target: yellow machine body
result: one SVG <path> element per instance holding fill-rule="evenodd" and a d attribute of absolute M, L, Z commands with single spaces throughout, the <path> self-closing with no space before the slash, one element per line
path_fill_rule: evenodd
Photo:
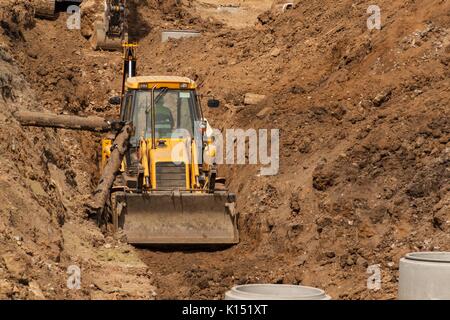
<path fill-rule="evenodd" d="M 178 117 L 173 116 L 174 127 L 179 127 L 182 108 L 191 108 L 199 121 L 204 121 L 197 98 L 195 81 L 182 77 L 151 76 L 147 77 L 131 77 L 126 80 L 124 97 L 122 107 L 122 121 L 133 121 L 134 126 L 139 128 L 140 116 L 147 116 L 154 111 L 155 122 L 147 121 L 147 126 L 141 128 L 143 133 L 135 132 L 127 155 L 123 161 L 120 184 L 124 188 L 116 188 L 113 197 L 113 221 L 116 228 L 123 229 L 129 243 L 161 245 L 170 244 L 234 244 L 239 241 L 234 195 L 225 190 L 215 190 L 214 185 L 215 174 L 213 165 L 202 163 L 203 152 L 209 149 L 210 154 L 214 149 L 210 146 L 212 141 L 204 136 L 200 143 L 191 136 L 180 136 L 174 134 L 157 137 L 156 123 L 158 118 L 153 96 L 149 101 L 141 97 L 150 95 L 150 91 L 157 92 L 164 98 L 164 94 L 181 97 L 176 104 Z M 102 164 L 105 165 L 112 143 L 105 139 L 102 143 Z M 138 108 L 143 100 L 145 104 L 146 112 Z M 192 122 L 192 132 L 196 130 Z M 190 124 L 184 121 L 185 128 Z"/>

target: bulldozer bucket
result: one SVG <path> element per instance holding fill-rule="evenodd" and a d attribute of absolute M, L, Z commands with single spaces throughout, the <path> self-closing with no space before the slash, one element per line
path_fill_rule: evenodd
<path fill-rule="evenodd" d="M 237 217 L 234 210 L 235 196 L 226 192 L 210 194 L 198 193 L 153 192 L 144 194 L 123 194 L 116 199 L 125 203 L 125 207 L 120 218 L 120 225 L 126 234 L 128 242 L 132 244 L 163 245 L 178 244 L 182 245 L 215 244 L 233 244 L 238 243 Z"/>

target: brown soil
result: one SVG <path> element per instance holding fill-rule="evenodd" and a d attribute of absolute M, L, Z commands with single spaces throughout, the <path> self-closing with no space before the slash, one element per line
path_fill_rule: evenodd
<path fill-rule="evenodd" d="M 24 298 L 142 298 L 221 299 L 225 291 L 235 284 L 266 282 L 303 284 L 322 288 L 335 299 L 391 299 L 396 297 L 399 258 L 407 252 L 419 250 L 450 250 L 450 109 L 450 6 L 446 1 L 432 0 L 413 2 L 380 0 L 383 29 L 370 31 L 366 27 L 368 1 L 300 1 L 295 8 L 282 14 L 268 1 L 149 1 L 133 5 L 132 37 L 140 41 L 138 74 L 188 75 L 199 83 L 203 94 L 214 95 L 222 101 L 221 109 L 206 112 L 211 124 L 218 128 L 280 128 L 280 173 L 275 176 L 258 176 L 259 166 L 222 166 L 229 188 L 238 195 L 241 241 L 239 245 L 222 250 L 162 251 L 131 247 L 101 233 L 93 221 L 86 216 L 83 206 L 98 179 L 98 152 L 100 135 L 59 130 L 21 127 L 11 115 L 14 110 L 48 110 L 53 112 L 115 116 L 118 111 L 106 101 L 120 89 L 121 53 L 92 52 L 85 37 L 89 35 L 89 23 L 98 11 L 84 12 L 83 32 L 66 30 L 67 15 L 63 12 L 54 20 L 34 20 L 31 5 L 17 0 L 4 0 L 0 5 L 0 83 L 3 106 L 0 112 L 0 298 Z M 202 30 L 202 37 L 160 43 L 160 30 L 174 28 Z M 376 292 L 367 289 L 367 265 L 379 264 L 382 271 L 382 288 Z M 82 290 L 68 290 L 66 268 L 76 264 L 82 269 Z M 243 98 L 246 92 L 265 94 L 267 98 L 257 105 L 243 105 Z M 240 11 L 219 15 L 214 7 L 220 5 L 240 5 Z"/>

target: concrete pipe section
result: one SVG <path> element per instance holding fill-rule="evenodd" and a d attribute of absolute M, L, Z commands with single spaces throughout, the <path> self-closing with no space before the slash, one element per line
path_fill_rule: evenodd
<path fill-rule="evenodd" d="M 168 41 L 170 39 L 177 39 L 193 37 L 197 37 L 201 35 L 202 34 L 198 31 L 190 30 L 166 30 L 168 31 L 163 31 L 161 34 L 161 41 L 164 42 Z"/>
<path fill-rule="evenodd" d="M 225 294 L 225 300 L 331 300 L 330 296 L 326 295 L 323 290 L 311 287 L 295 285 L 271 284 L 250 284 L 246 285 L 239 285 L 234 287 Z"/>
<path fill-rule="evenodd" d="M 399 272 L 400 272 L 398 299 L 403 300 L 450 300 L 450 252 L 418 252 L 416 253 L 410 253 L 400 260 Z"/>

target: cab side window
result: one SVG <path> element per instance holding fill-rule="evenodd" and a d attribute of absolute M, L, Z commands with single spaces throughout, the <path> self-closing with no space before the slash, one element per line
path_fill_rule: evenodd
<path fill-rule="evenodd" d="M 125 97 L 125 101 L 124 106 L 122 110 L 121 119 L 123 121 L 129 121 L 131 120 L 132 104 L 132 95 L 130 94 Z"/>
<path fill-rule="evenodd" d="M 180 99 L 178 107 L 179 108 L 178 117 L 178 128 L 182 128 L 188 130 L 192 137 L 193 133 L 193 127 L 194 119 L 191 117 L 193 116 L 191 106 L 190 100 L 190 96 L 187 97 L 183 99 Z"/>

